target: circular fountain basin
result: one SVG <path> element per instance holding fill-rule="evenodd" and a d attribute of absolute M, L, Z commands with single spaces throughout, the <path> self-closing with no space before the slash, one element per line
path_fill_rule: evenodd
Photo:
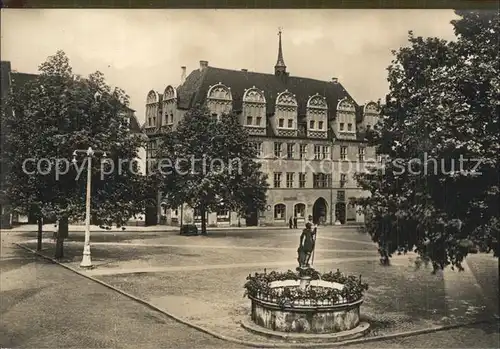
<path fill-rule="evenodd" d="M 355 329 L 360 323 L 360 307 L 364 299 L 362 298 L 354 302 L 350 302 L 342 298 L 335 302 L 331 300 L 298 300 L 285 304 L 278 304 L 278 300 L 259 294 L 254 297 L 250 295 L 251 303 L 251 318 L 254 323 L 269 330 L 293 333 L 316 334 L 330 334 Z M 304 286 L 304 278 L 301 285 L 301 280 L 288 280 L 271 282 L 270 287 L 281 293 L 285 287 L 294 288 L 294 287 L 301 288 Z M 338 283 L 329 282 L 321 280 L 306 281 L 309 288 L 334 288 L 342 290 L 344 286 Z"/>

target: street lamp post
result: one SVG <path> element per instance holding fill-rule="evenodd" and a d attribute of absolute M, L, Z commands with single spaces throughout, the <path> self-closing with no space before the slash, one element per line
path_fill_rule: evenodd
<path fill-rule="evenodd" d="M 79 154 L 85 154 L 87 158 L 87 172 L 86 195 L 86 204 L 85 227 L 85 239 L 82 260 L 80 264 L 81 269 L 82 268 L 88 269 L 92 268 L 91 254 L 90 247 L 90 226 L 91 204 L 91 190 L 92 168 L 92 158 L 95 154 L 99 153 L 103 154 L 103 157 L 106 157 L 106 153 L 101 151 L 95 151 L 90 147 L 86 150 L 78 149 L 73 152 L 73 159 L 72 161 L 75 165 L 77 161 L 75 157 Z"/>

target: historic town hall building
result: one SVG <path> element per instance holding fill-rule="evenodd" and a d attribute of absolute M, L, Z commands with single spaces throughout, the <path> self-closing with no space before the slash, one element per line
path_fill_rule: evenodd
<path fill-rule="evenodd" d="M 377 122 L 379 106 L 374 101 L 359 106 L 337 80 L 323 81 L 289 75 L 283 57 L 280 31 L 278 57 L 273 74 L 252 72 L 245 70 L 233 70 L 211 67 L 207 61 L 200 61 L 200 66 L 186 77 L 186 68 L 182 67 L 181 86 L 168 85 L 163 92 L 150 91 L 147 96 L 144 130 L 150 139 L 146 152 L 149 159 L 153 158 L 158 145 L 157 136 L 175 126 L 187 111 L 196 104 L 205 104 L 213 114 L 234 112 L 251 135 L 252 144 L 257 148 L 263 171 L 268 174 L 269 186 L 266 210 L 251 217 L 238 217 L 235 213 L 223 211 L 208 214 L 208 225 L 287 225 L 290 217 L 297 216 L 300 223 L 311 214 L 315 220 L 328 224 L 362 221 L 363 217 L 349 202 L 349 198 L 359 196 L 361 192 L 352 176 L 355 171 L 362 170 L 367 162 L 376 158 L 373 148 L 366 147 L 365 133 Z M 198 221 L 197 211 L 187 207 L 171 210 L 161 207 L 161 194 L 159 194 L 157 211 L 152 214 L 159 219 L 149 219 L 149 224 L 177 224 Z"/>

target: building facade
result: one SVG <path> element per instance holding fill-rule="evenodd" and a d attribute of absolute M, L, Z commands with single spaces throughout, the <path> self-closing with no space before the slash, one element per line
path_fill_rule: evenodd
<path fill-rule="evenodd" d="M 251 135 L 251 143 L 257 149 L 263 172 L 267 173 L 269 184 L 266 209 L 249 217 L 238 217 L 235 213 L 224 211 L 208 213 L 208 225 L 287 225 L 291 217 L 297 217 L 299 222 L 304 222 L 310 214 L 315 221 L 325 224 L 342 224 L 350 222 L 362 222 L 364 218 L 353 205 L 349 204 L 349 198 L 363 195 L 352 175 L 357 171 L 362 171 L 366 165 L 379 161 L 373 148 L 366 145 L 366 132 L 376 124 L 379 116 L 380 104 L 375 102 L 369 102 L 364 105 L 357 104 L 336 78 L 326 81 L 290 76 L 283 58 L 281 36 L 279 32 L 278 58 L 272 74 L 224 69 L 211 67 L 207 61 L 200 61 L 199 67 L 186 76 L 186 67 L 181 67 L 181 83 L 177 88 L 169 84 L 163 92 L 149 91 L 146 101 L 146 120 L 143 128 L 149 139 L 146 154 L 147 159 L 153 159 L 159 146 L 159 136 L 174 127 L 194 105 L 205 105 L 214 116 L 233 112 Z M 197 210 L 184 206 L 172 211 L 162 206 L 162 196 L 159 192 L 157 205 L 149 224 L 179 224 L 201 221 Z"/>

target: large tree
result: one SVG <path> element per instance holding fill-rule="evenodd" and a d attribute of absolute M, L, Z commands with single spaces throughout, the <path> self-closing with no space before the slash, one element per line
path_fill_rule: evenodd
<path fill-rule="evenodd" d="M 5 148 L 2 156 L 7 168 L 6 194 L 15 211 L 25 214 L 34 209 L 40 221 L 43 217 L 55 217 L 60 222 L 56 253 L 57 259 L 63 256 L 63 241 L 67 234 L 68 221 L 84 219 L 87 175 L 85 156 L 77 158 L 76 166 L 71 163 L 73 151 L 90 147 L 106 152 L 113 163 L 102 165 L 98 156 L 92 162 L 92 214 L 103 224 L 124 225 L 131 216 L 144 211 L 145 201 L 144 181 L 138 170 L 136 162 L 132 162 L 144 140 L 141 136 L 130 132 L 127 109 L 128 97 L 120 88 L 111 88 L 106 82 L 102 73 L 96 72 L 84 79 L 73 74 L 68 58 L 61 50 L 39 66 L 40 73 L 37 78 L 12 91 L 7 103 L 13 112 L 3 116 L 2 125 L 5 129 Z"/>
<path fill-rule="evenodd" d="M 200 107 L 196 107 L 187 112 L 176 128 L 161 137 L 157 154 L 157 163 L 153 172 L 157 179 L 167 205 L 171 208 L 175 208 L 185 203 L 194 208 L 199 209 L 201 216 L 202 234 L 206 234 L 206 213 L 216 211 L 222 207 L 229 210 L 237 212 L 242 216 L 246 216 L 264 209 L 266 200 L 267 182 L 266 177 L 260 170 L 260 165 L 256 158 L 256 149 L 250 145 L 248 134 L 235 114 L 222 115 L 219 120 L 211 116 L 207 109 Z"/>
<path fill-rule="evenodd" d="M 500 27 L 498 12 L 456 11 L 459 19 L 452 21 L 457 39 L 449 42 L 441 39 L 416 37 L 410 32 L 409 45 L 394 52 L 395 57 L 388 69 L 390 90 L 383 107 L 381 120 L 376 129 L 370 136 L 370 141 L 387 160 L 381 168 L 357 175 L 358 181 L 372 195 L 357 201 L 370 213 L 367 228 L 374 241 L 379 243 L 381 252 L 387 263 L 392 253 L 414 250 L 425 260 L 431 262 L 435 270 L 451 265 L 461 270 L 461 263 L 473 245 L 487 251 L 493 250 L 498 257 L 499 209 L 499 120 L 500 72 L 498 59 Z"/>

